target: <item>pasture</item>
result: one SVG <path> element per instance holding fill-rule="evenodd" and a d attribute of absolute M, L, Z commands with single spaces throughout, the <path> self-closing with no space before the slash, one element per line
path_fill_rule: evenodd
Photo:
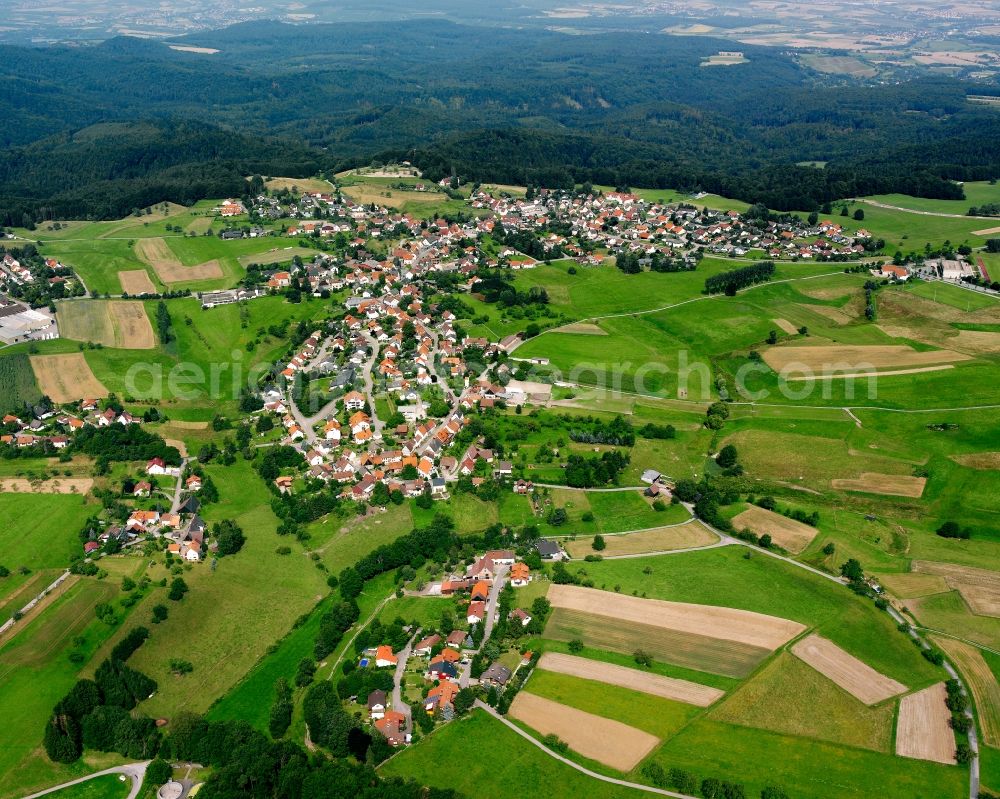
<path fill-rule="evenodd" d="M 788 652 L 783 652 L 713 708 L 709 715 L 712 720 L 751 728 L 887 753 L 891 751 L 895 708 L 892 702 L 870 708 Z"/>
<path fill-rule="evenodd" d="M 108 390 L 95 376 L 82 352 L 67 354 L 41 355 L 30 355 L 30 361 L 39 389 L 57 403 L 71 402 L 86 398 L 102 398 L 108 395 Z"/>
<path fill-rule="evenodd" d="M 677 767 L 693 773 L 700 779 L 708 776 L 745 783 L 747 796 L 756 797 L 764 787 L 774 785 L 781 787 L 796 799 L 869 799 L 873 796 L 900 797 L 911 799 L 963 799 L 968 796 L 968 777 L 966 769 L 903 758 L 858 747 L 840 745 L 797 736 L 777 733 L 701 718 L 694 721 L 655 752 L 652 758 L 666 769 Z"/>
<path fill-rule="evenodd" d="M 68 787 L 50 794 L 53 799 L 123 799 L 130 794 L 131 780 L 115 773 L 91 779 L 73 786 Z"/>
<path fill-rule="evenodd" d="M 0 597 L 6 596 L 29 581 L 35 572 L 44 571 L 46 584 L 68 565 L 70 557 L 78 552 L 81 545 L 76 533 L 96 507 L 88 507 L 81 495 L 40 495 L 28 493 L 0 493 L 0 515 L 4 520 L 0 533 L 0 561 L 12 574 L 0 580 Z M 21 574 L 22 566 L 28 572 Z M 25 602 L 31 597 L 24 597 Z"/>
<path fill-rule="evenodd" d="M 320 178 L 306 178 L 272 177 L 264 181 L 265 188 L 271 191 L 287 190 L 298 194 L 311 193 L 325 193 L 333 191 L 333 185 L 327 180 Z"/>
<path fill-rule="evenodd" d="M 221 501 L 203 509 L 202 514 L 209 526 L 223 518 L 233 519 L 243 528 L 247 541 L 239 554 L 221 558 L 213 571 L 207 563 L 196 564 L 183 575 L 191 590 L 181 602 L 170 603 L 170 618 L 158 625 L 155 633 L 129 662 L 158 681 L 160 687 L 156 695 L 144 705 L 149 715 L 170 717 L 182 709 L 203 713 L 251 669 L 272 642 L 284 635 L 297 617 L 314 606 L 327 592 L 324 574 L 314 568 L 304 568 L 302 548 L 275 533 L 278 521 L 271 511 L 267 489 L 248 463 L 240 459 L 230 467 L 211 465 L 205 469 L 218 487 Z M 191 677 L 178 677 L 170 673 L 168 662 L 182 650 L 195 667 Z M 151 606 L 163 601 L 163 592 L 153 591 L 135 609 L 140 618 L 147 618 Z M 282 544 L 292 544 L 294 555 L 282 556 L 275 551 Z M 197 679 L 198 691 L 192 694 L 191 682 Z M 189 631 L 197 629 L 199 634 L 193 638 Z"/>
<path fill-rule="evenodd" d="M 156 338 L 142 302 L 136 301 L 104 300 L 92 299 L 60 303 L 58 317 L 61 336 L 70 339 L 123 349 L 153 349 L 156 345 Z"/>

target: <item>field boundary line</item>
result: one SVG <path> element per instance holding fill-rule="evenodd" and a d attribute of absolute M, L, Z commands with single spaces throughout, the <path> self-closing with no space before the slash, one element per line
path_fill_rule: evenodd
<path fill-rule="evenodd" d="M 589 777 L 614 785 L 677 799 L 697 799 L 693 796 L 606 776 L 593 771 L 551 750 L 541 742 L 501 715 L 488 705 L 480 700 L 476 700 L 475 707 L 483 710 L 549 756 L 558 761 Z"/>

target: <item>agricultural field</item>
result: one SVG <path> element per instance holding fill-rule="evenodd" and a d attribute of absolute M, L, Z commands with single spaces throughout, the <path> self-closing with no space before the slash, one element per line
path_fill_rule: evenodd
<path fill-rule="evenodd" d="M 681 550 L 712 545 L 719 541 L 718 536 L 705 528 L 700 522 L 692 521 L 686 523 L 640 532 L 605 536 L 605 548 L 600 553 L 605 557 Z M 564 541 L 564 547 L 574 558 L 582 558 L 594 552 L 592 539 Z"/>
<path fill-rule="evenodd" d="M 379 773 L 385 776 L 409 777 L 429 786 L 454 789 L 470 796 L 482 791 L 482 785 L 490 784 L 490 795 L 499 799 L 519 799 L 524 796 L 525 786 L 554 799 L 569 799 L 582 796 L 595 799 L 636 799 L 648 795 L 643 792 L 593 780 L 568 766 L 552 760 L 550 756 L 481 710 L 476 710 L 467 718 L 448 725 L 416 746 L 409 748 L 380 766 Z M 450 770 L 442 769 L 441 763 L 464 763 L 461 769 Z M 490 751 L 490 757 L 482 757 L 484 751 Z"/>
<path fill-rule="evenodd" d="M 86 398 L 104 398 L 110 393 L 94 374 L 83 353 L 79 353 L 52 355 L 32 355 L 30 360 L 40 391 L 56 402 L 71 402 Z"/>
<path fill-rule="evenodd" d="M 29 357 L 24 352 L 15 355 L 0 357 L 0 409 L 7 410 L 19 410 L 27 403 L 33 403 L 40 399 L 41 395 Z"/>
<path fill-rule="evenodd" d="M 135 301 L 88 300 L 62 303 L 59 307 L 58 319 L 61 335 L 66 338 L 121 349 L 153 349 L 156 345 L 156 338 L 142 302 Z"/>
<path fill-rule="evenodd" d="M 88 505 L 83 495 L 44 495 L 29 493 L 5 493 L 0 493 L 0 515 L 4 520 L 0 533 L 0 563 L 10 570 L 10 575 L 0 579 L 0 598 L 5 604 L 11 601 L 13 593 L 23 586 L 37 586 L 37 578 L 48 584 L 67 566 L 71 555 L 78 553 L 80 545 L 77 533 L 89 515 L 96 511 L 96 504 Z M 30 597 L 22 591 L 13 597 L 27 602 Z"/>

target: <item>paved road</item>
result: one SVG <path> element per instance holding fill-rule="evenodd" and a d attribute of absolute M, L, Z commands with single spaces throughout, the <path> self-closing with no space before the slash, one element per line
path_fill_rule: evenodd
<path fill-rule="evenodd" d="M 174 490 L 170 512 L 176 514 L 180 510 L 183 485 L 183 476 L 186 466 L 190 460 L 189 458 L 183 458 L 180 465 L 179 471 Z"/>
<path fill-rule="evenodd" d="M 392 691 L 392 709 L 403 714 L 405 718 L 403 733 L 412 734 L 412 718 L 410 706 L 403 700 L 401 685 L 404 676 L 405 670 L 418 630 L 409 640 L 406 645 L 397 655 L 398 661 L 394 676 L 394 683 Z"/>
<path fill-rule="evenodd" d="M 552 758 L 591 778 L 615 785 L 657 795 L 671 797 L 675 799 L 697 799 L 692 796 L 606 776 L 590 770 L 553 751 L 529 734 L 499 714 L 492 708 L 480 700 L 476 700 L 475 707 L 485 711 L 530 743 Z"/>
<path fill-rule="evenodd" d="M 379 352 L 379 345 L 376 339 L 367 332 L 363 334 L 372 353 L 362 369 L 362 376 L 364 384 L 364 391 L 368 400 L 372 425 L 373 439 L 381 440 L 385 421 L 378 418 L 375 403 L 375 397 L 373 371 Z"/>
<path fill-rule="evenodd" d="M 490 638 L 494 626 L 499 598 L 509 569 L 505 566 L 498 568 L 486 605 L 486 617 L 484 623 L 484 633 L 481 646 L 474 651 L 478 653 Z M 469 663 L 461 668 L 458 681 L 460 688 L 468 688 L 471 678 L 471 658 Z"/>
<path fill-rule="evenodd" d="M 44 790 L 25 797 L 22 799 L 33 799 L 47 795 L 63 789 L 83 783 L 95 778 L 111 774 L 124 774 L 132 780 L 132 788 L 126 799 L 137 799 L 147 767 L 150 761 L 146 761 L 109 768 Z"/>

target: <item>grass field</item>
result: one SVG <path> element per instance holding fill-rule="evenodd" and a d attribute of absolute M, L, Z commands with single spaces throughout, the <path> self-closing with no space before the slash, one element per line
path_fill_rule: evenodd
<path fill-rule="evenodd" d="M 96 603 L 111 600 L 118 591 L 116 586 L 85 577 L 42 612 L 29 618 L 20 631 L 0 649 L 0 705 L 18 710 L 7 715 L 0 733 L 0 797 L 12 797 L 86 773 L 89 769 L 82 763 L 68 767 L 50 762 L 41 746 L 42 731 L 55 703 L 66 693 L 76 680 L 78 669 L 68 658 L 69 649 L 74 646 L 87 660 L 113 630 L 94 617 Z"/>
<path fill-rule="evenodd" d="M 894 703 L 887 703 L 871 709 L 789 653 L 782 653 L 711 711 L 709 717 L 718 721 L 884 752 L 891 752 L 894 717 Z"/>
<path fill-rule="evenodd" d="M 636 799 L 647 795 L 642 792 L 593 780 L 558 762 L 480 710 L 475 710 L 469 717 L 447 725 L 414 747 L 409 748 L 381 766 L 379 770 L 382 775 L 412 778 L 425 785 L 443 788 L 452 788 L 468 797 L 482 793 L 484 785 L 488 785 L 491 799 L 522 799 L 526 790 L 555 799 Z M 445 763 L 462 764 L 461 768 L 442 768 Z"/>
<path fill-rule="evenodd" d="M 45 571 L 48 578 L 52 578 L 69 564 L 70 557 L 78 552 L 81 545 L 77 533 L 89 515 L 96 511 L 96 506 L 87 506 L 83 497 L 71 495 L 44 495 L 0 493 L 0 518 L 4 519 L 0 534 L 0 561 L 11 573 L 7 578 L 0 578 L 0 598 L 5 597 L 33 578 L 34 572 Z M 22 566 L 27 570 L 27 574 L 20 574 Z"/>
<path fill-rule="evenodd" d="M 208 563 L 201 563 L 183 574 L 191 590 L 180 603 L 170 603 L 170 616 L 129 662 L 158 681 L 160 691 L 143 706 L 149 715 L 170 717 L 182 709 L 203 713 L 249 671 L 271 643 L 286 635 L 295 619 L 314 605 L 327 592 L 324 573 L 305 565 L 301 548 L 276 534 L 277 518 L 271 513 L 267 489 L 248 463 L 240 460 L 230 467 L 209 466 L 206 470 L 218 487 L 221 502 L 204 508 L 202 514 L 209 524 L 225 518 L 234 519 L 243 529 L 248 541 L 237 555 L 219 559 L 217 569 L 211 570 Z M 167 663 L 180 652 L 195 666 L 193 674 L 186 677 L 172 676 Z M 136 609 L 140 619 L 148 618 L 150 606 L 163 601 L 163 592 L 151 592 Z M 292 544 L 294 554 L 283 557 L 274 551 L 282 544 Z M 195 680 L 199 690 L 191 691 Z"/>
<path fill-rule="evenodd" d="M 757 796 L 766 785 L 777 785 L 798 799 L 868 799 L 872 796 L 905 796 L 909 799 L 960 799 L 968 795 L 967 769 L 901 758 L 860 748 L 850 747 L 727 724 L 707 719 L 698 719 L 661 747 L 651 758 L 666 768 L 678 767 L 694 773 L 700 778 L 711 776 L 745 783 L 747 796 Z"/>
<path fill-rule="evenodd" d="M 525 690 L 533 694 L 600 716 L 630 725 L 663 739 L 671 737 L 699 713 L 699 709 L 694 706 L 632 690 L 595 681 L 537 669 L 532 675 Z"/>
<path fill-rule="evenodd" d="M 95 778 L 50 794 L 55 799 L 121 799 L 129 794 L 131 787 L 131 780 L 127 778 L 122 779 L 120 775 L 112 774 Z"/>

